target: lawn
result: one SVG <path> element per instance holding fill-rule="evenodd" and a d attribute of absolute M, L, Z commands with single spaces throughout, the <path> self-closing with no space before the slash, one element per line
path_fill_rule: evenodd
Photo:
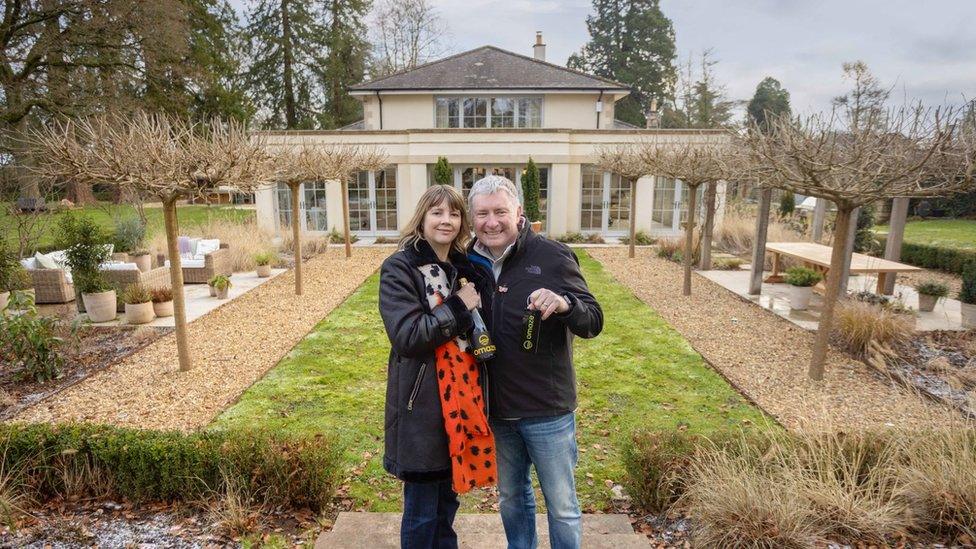
<path fill-rule="evenodd" d="M 620 482 L 623 475 L 620 448 L 637 428 L 685 429 L 704 433 L 737 428 L 744 423 L 763 424 L 762 415 L 716 374 L 674 329 L 621 285 L 615 282 L 599 263 L 579 251 L 586 279 L 606 312 L 605 332 L 594 340 L 576 340 L 576 364 L 579 384 L 578 433 L 581 454 L 577 475 L 581 504 L 589 512 L 609 509 L 611 493 L 604 481 Z M 345 449 L 344 457 L 350 481 L 344 495 L 355 507 L 373 511 L 400 511 L 401 485 L 382 470 L 383 422 L 386 363 L 389 347 L 378 312 L 378 275 L 374 275 L 341 306 L 332 312 L 264 378 L 243 394 L 239 402 L 220 415 L 211 428 L 241 427 L 258 423 L 276 430 L 305 434 L 323 433 L 337 437 Z M 463 498 L 462 511 L 482 510 L 493 499 L 479 490 Z"/>
<path fill-rule="evenodd" d="M 255 210 L 243 209 L 232 206 L 216 205 L 212 206 L 202 205 L 185 205 L 178 207 L 178 220 L 181 227 L 204 225 L 212 219 L 228 219 L 241 222 L 255 218 Z M 134 208 L 128 205 L 120 205 L 106 202 L 72 210 L 75 214 L 91 216 L 96 222 L 110 234 L 114 231 L 116 218 L 135 217 L 137 214 Z M 45 226 L 45 230 L 39 241 L 38 247 L 43 250 L 53 246 L 53 233 L 58 221 L 65 213 L 51 213 Z M 15 220 L 8 216 L 6 205 L 0 205 L 0 225 L 0 230 L 12 243 L 17 241 Z M 163 213 L 160 207 L 146 207 L 146 214 L 149 222 L 147 238 L 152 236 L 155 232 L 163 230 Z"/>
<path fill-rule="evenodd" d="M 904 240 L 908 242 L 960 249 L 976 250 L 976 219 L 929 219 L 923 220 L 910 221 L 906 224 Z M 888 233 L 888 226 L 878 226 L 874 229 L 880 233 Z"/>

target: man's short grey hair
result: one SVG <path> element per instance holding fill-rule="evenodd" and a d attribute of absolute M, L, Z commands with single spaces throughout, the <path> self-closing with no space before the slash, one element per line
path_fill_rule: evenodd
<path fill-rule="evenodd" d="M 474 198 L 479 195 L 489 195 L 501 191 L 507 192 L 511 198 L 516 207 L 520 205 L 520 201 L 518 191 L 514 183 L 506 177 L 492 174 L 480 179 L 473 184 L 468 196 L 468 202 L 469 210 L 473 210 Z"/>

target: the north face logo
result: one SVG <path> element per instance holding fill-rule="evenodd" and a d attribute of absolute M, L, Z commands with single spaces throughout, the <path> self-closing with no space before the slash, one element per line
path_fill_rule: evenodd
<path fill-rule="evenodd" d="M 542 273 L 541 267 L 540 267 L 536 265 L 533 265 L 526 267 L 526 271 L 530 274 L 537 275 L 541 275 Z"/>

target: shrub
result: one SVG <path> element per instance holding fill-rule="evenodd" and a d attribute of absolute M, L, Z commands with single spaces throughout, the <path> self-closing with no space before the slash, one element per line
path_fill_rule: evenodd
<path fill-rule="evenodd" d="M 968 304 L 976 304 L 976 260 L 968 263 L 962 272 L 962 283 L 960 292 L 958 298 L 960 302 Z"/>
<path fill-rule="evenodd" d="M 947 285 L 941 282 L 934 280 L 928 280 L 921 282 L 915 286 L 916 291 L 920 294 L 942 298 L 947 296 L 949 292 L 949 289 Z"/>
<path fill-rule="evenodd" d="M 141 284 L 129 284 L 122 292 L 121 298 L 124 303 L 132 305 L 139 304 L 148 303 L 152 301 L 152 294 L 150 290 Z"/>
<path fill-rule="evenodd" d="M 277 263 L 278 259 L 277 255 L 272 251 L 266 251 L 257 252 L 253 257 L 255 264 L 259 266 L 270 265 Z"/>
<path fill-rule="evenodd" d="M 795 196 L 793 192 L 789 191 L 782 191 L 778 210 L 781 217 L 786 218 L 792 216 L 795 210 Z"/>
<path fill-rule="evenodd" d="M 302 250 L 304 258 L 309 258 L 315 255 L 326 252 L 330 244 L 330 235 L 324 235 L 316 236 L 308 235 L 304 235 L 302 239 Z M 283 230 L 281 234 L 281 241 L 279 249 L 293 252 L 294 247 L 293 242 L 293 236 L 291 232 Z"/>
<path fill-rule="evenodd" d="M 25 291 L 31 289 L 33 286 L 33 281 L 28 271 L 18 262 L 11 268 L 6 285 L 6 290 L 11 291 Z"/>
<path fill-rule="evenodd" d="M 908 341 L 914 333 L 914 317 L 875 304 L 853 300 L 844 300 L 837 304 L 833 329 L 833 335 L 840 346 L 857 355 L 863 355 L 868 351 L 870 342 L 874 341 L 879 344 L 900 344 Z"/>
<path fill-rule="evenodd" d="M 29 295 L 16 291 L 11 293 L 9 308 L 22 311 L 17 315 L 0 315 L 0 362 L 22 369 L 22 378 L 32 378 L 39 382 L 61 377 L 64 366 L 66 355 L 69 346 L 77 341 L 77 334 L 81 325 L 78 321 L 68 324 L 59 324 L 55 318 L 40 315 Z"/>
<path fill-rule="evenodd" d="M 154 303 L 163 303 L 168 302 L 173 300 L 173 292 L 171 288 L 165 287 L 160 288 L 154 288 L 150 291 L 151 295 L 151 301 Z"/>
<path fill-rule="evenodd" d="M 529 222 L 542 221 L 539 205 L 540 194 L 539 179 L 540 177 L 538 169 L 531 157 L 530 157 L 526 166 L 525 173 L 521 178 L 521 182 L 523 193 L 523 211 Z"/>
<path fill-rule="evenodd" d="M 635 245 L 642 246 L 647 246 L 652 245 L 656 243 L 656 239 L 652 237 L 644 231 L 637 231 L 635 234 Z M 621 243 L 629 245 L 630 241 L 629 235 L 619 239 Z"/>
<path fill-rule="evenodd" d="M 333 227 L 333 228 L 328 234 L 329 242 L 333 244 L 345 244 L 345 238 L 344 233 L 339 231 L 337 228 Z M 354 234 L 350 234 L 350 243 L 358 242 L 359 238 Z"/>
<path fill-rule="evenodd" d="M 976 251 L 946 247 L 936 245 L 915 243 L 906 241 L 902 245 L 900 261 L 909 264 L 920 267 L 935 269 L 954 274 L 961 275 L 966 264 L 970 262 L 976 262 Z M 886 242 L 886 236 L 877 237 L 878 245 L 876 250 L 883 250 Z"/>
<path fill-rule="evenodd" d="M 658 247 L 657 256 L 661 258 L 677 262 L 681 262 L 683 255 L 683 242 L 677 238 L 660 238 L 657 243 Z"/>
<path fill-rule="evenodd" d="M 106 244 L 108 240 L 102 230 L 90 216 L 76 216 L 69 212 L 62 217 L 56 230 L 55 237 L 59 247 L 65 250 L 65 263 L 72 271 L 75 285 L 81 293 L 97 293 L 113 289 L 105 280 L 98 267 L 110 258 L 109 248 Z"/>
<path fill-rule="evenodd" d="M 6 466 L 26 468 L 32 490 L 43 498 L 55 497 L 65 491 L 65 470 L 88 471 L 86 475 L 72 480 L 82 492 L 108 491 L 110 496 L 137 501 L 195 501 L 223 490 L 228 482 L 268 504 L 295 508 L 308 507 L 318 511 L 332 498 L 339 475 L 339 455 L 330 438 L 322 436 L 295 438 L 268 431 L 214 431 L 190 433 L 149 431 L 85 424 L 5 424 L 0 427 L 0 444 L 7 446 L 3 457 Z"/>
<path fill-rule="evenodd" d="M 24 269 L 17 260 L 16 254 L 10 249 L 6 238 L 0 238 L 0 292 L 10 291 L 15 271 Z"/>
<path fill-rule="evenodd" d="M 822 280 L 823 277 L 821 273 L 812 269 L 804 267 L 794 267 L 786 270 L 785 282 L 791 285 L 801 287 L 810 287 L 815 285 Z"/>
<path fill-rule="evenodd" d="M 754 244 L 756 224 L 756 212 L 754 206 L 740 203 L 733 203 L 728 206 L 720 226 L 716 227 L 713 236 L 713 242 L 719 250 L 735 255 L 749 254 Z M 795 230 L 789 225 L 799 218 L 793 217 L 785 219 L 771 216 L 767 230 L 767 242 L 791 242 L 804 240 L 803 234 Z"/>
<path fill-rule="evenodd" d="M 713 269 L 718 270 L 739 270 L 744 263 L 743 259 L 737 258 L 718 258 L 713 264 Z"/>
<path fill-rule="evenodd" d="M 232 285 L 231 280 L 225 275 L 214 275 L 208 282 L 208 284 L 218 290 L 229 289 Z"/>
<path fill-rule="evenodd" d="M 143 248 L 143 244 L 146 236 L 146 227 L 139 218 L 132 217 L 119 219 L 116 223 L 114 238 L 114 250 L 117 252 L 123 252 L 132 253 Z"/>
<path fill-rule="evenodd" d="M 445 185 L 451 185 L 453 182 L 453 170 L 446 157 L 439 157 L 433 168 L 433 171 L 432 175 L 435 183 Z"/>
<path fill-rule="evenodd" d="M 563 243 L 582 243 L 586 240 L 583 234 L 578 232 L 568 232 L 560 236 L 555 237 L 556 240 Z"/>
<path fill-rule="evenodd" d="M 873 207 L 868 206 L 864 206 L 860 208 L 856 223 L 857 224 L 853 249 L 858 253 L 874 253 L 878 251 L 878 243 L 875 235 L 872 229 L 875 223 L 875 212 Z"/>

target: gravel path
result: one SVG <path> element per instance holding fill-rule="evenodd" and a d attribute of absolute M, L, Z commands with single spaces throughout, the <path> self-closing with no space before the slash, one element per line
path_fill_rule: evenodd
<path fill-rule="evenodd" d="M 178 372 L 175 333 L 162 338 L 120 363 L 21 413 L 14 419 L 28 421 L 86 421 L 141 428 L 191 430 L 207 425 L 248 387 L 267 372 L 324 317 L 338 305 L 370 275 L 392 251 L 388 249 L 357 248 L 350 259 L 345 259 L 343 250 L 337 246 L 309 261 L 305 270 L 305 296 L 294 296 L 294 271 L 285 273 L 191 323 L 189 331 L 194 367 L 190 372 Z"/>
<path fill-rule="evenodd" d="M 787 427 L 793 429 L 860 429 L 887 426 L 922 428 L 946 424 L 957 416 L 901 388 L 875 378 L 863 364 L 834 351 L 829 354 L 824 382 L 809 381 L 806 372 L 814 335 L 744 300 L 701 276 L 694 276 L 692 296 L 685 298 L 681 295 L 681 265 L 654 257 L 651 250 L 638 250 L 636 259 L 628 259 L 626 248 L 587 250 L 623 284 L 631 288 L 635 295 L 655 309 L 670 323 L 721 373 L 749 398 Z"/>

